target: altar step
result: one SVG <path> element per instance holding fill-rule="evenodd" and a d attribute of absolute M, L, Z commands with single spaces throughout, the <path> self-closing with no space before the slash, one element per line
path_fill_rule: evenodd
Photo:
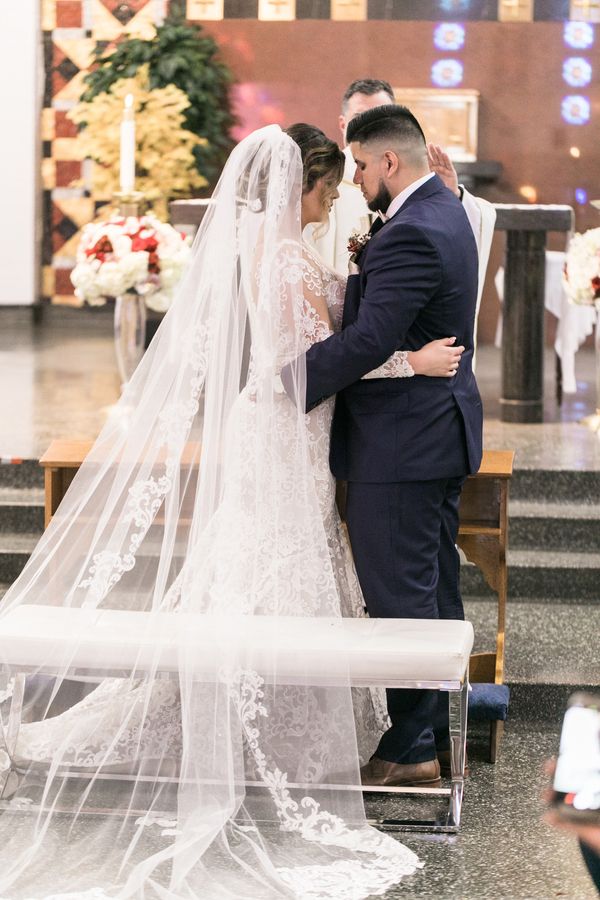
<path fill-rule="evenodd" d="M 0 492 L 3 492 L 5 488 L 43 488 L 44 484 L 44 474 L 42 469 L 39 464 L 38 460 L 28 459 L 18 462 L 6 462 L 0 463 Z"/>
<path fill-rule="evenodd" d="M 0 463 L 0 581 L 9 584 L 16 579 L 24 567 L 44 528 L 44 476 L 37 460 L 25 460 L 19 463 Z"/>
<path fill-rule="evenodd" d="M 509 545 L 512 550 L 532 549 L 597 553 L 600 562 L 600 503 L 551 502 L 510 499 L 509 504 Z M 600 484 L 595 497 L 600 497 Z"/>
<path fill-rule="evenodd" d="M 511 482 L 509 508 L 509 602 L 523 602 L 540 596 L 551 602 L 598 604 L 600 600 L 600 502 L 600 472 L 579 470 L 517 470 Z M 21 464 L 0 464 L 0 581 L 9 583 L 19 575 L 43 530 L 43 473 L 36 460 L 25 460 Z M 491 599 L 495 597 L 479 570 L 469 563 L 462 566 L 463 595 Z"/>
<path fill-rule="evenodd" d="M 42 534 L 44 527 L 44 493 L 42 489 L 34 487 L 11 488 L 1 487 L 0 492 L 0 535 L 7 532 L 19 533 L 29 533 L 37 535 Z"/>
<path fill-rule="evenodd" d="M 539 501 L 551 503 L 584 504 L 597 502 L 600 497 L 600 470 L 586 469 L 520 469 L 517 450 L 516 468 L 510 482 L 510 499 L 515 500 Z"/>
<path fill-rule="evenodd" d="M 578 601 L 600 604 L 600 554 L 595 552 L 539 550 L 508 550 L 508 598 L 510 602 L 542 596 L 566 604 Z M 463 563 L 461 570 L 461 585 L 463 594 L 471 596 L 488 596 L 491 600 L 497 595 L 488 587 L 480 570 L 470 563 Z"/>

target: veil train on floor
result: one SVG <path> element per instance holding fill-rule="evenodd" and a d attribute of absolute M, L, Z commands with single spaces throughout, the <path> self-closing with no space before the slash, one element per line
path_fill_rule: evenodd
<path fill-rule="evenodd" d="M 9 900 L 58 897 L 169 900 L 296 897 L 353 900 L 381 893 L 420 864 L 399 842 L 366 826 L 361 790 L 350 683 L 328 684 L 299 666 L 292 684 L 279 668 L 275 627 L 272 652 L 252 653 L 246 637 L 248 617 L 341 617 L 341 604 L 312 475 L 305 414 L 276 389 L 274 376 L 284 363 L 293 362 L 297 397 L 303 394 L 302 272 L 298 262 L 302 165 L 298 146 L 275 125 L 252 134 L 234 149 L 195 241 L 191 262 L 172 307 L 121 399 L 121 412 L 106 424 L 25 569 L 3 600 L 2 617 L 20 607 L 59 608 L 94 627 L 103 611 L 115 611 L 123 622 L 139 622 L 139 652 L 131 669 L 106 679 L 43 655 L 26 675 L 4 663 L 0 688 L 3 793 L 0 808 L 0 897 Z M 176 637 L 176 671 L 163 672 L 158 645 L 148 663 L 148 637 L 169 628 Z M 213 646 L 200 656 L 193 628 L 208 628 Z M 333 781 L 356 789 L 323 788 Z"/>

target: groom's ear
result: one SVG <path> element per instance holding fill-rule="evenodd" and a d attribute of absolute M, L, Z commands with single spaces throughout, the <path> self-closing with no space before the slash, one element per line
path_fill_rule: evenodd
<path fill-rule="evenodd" d="M 346 125 L 347 127 L 346 119 L 344 115 L 340 114 L 338 121 L 339 127 L 345 144 L 346 132 Z"/>
<path fill-rule="evenodd" d="M 400 166 L 399 158 L 395 152 L 391 150 L 386 150 L 383 155 L 383 159 L 384 173 L 386 177 L 390 178 L 395 176 L 399 170 Z"/>

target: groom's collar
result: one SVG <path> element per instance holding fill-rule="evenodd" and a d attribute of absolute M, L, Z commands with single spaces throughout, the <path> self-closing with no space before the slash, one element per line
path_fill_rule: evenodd
<path fill-rule="evenodd" d="M 380 214 L 381 218 L 385 221 L 389 220 L 400 209 L 407 199 L 423 185 L 427 183 L 431 179 L 435 177 L 435 173 L 430 172 L 410 184 L 399 193 L 392 201 L 385 214 Z"/>

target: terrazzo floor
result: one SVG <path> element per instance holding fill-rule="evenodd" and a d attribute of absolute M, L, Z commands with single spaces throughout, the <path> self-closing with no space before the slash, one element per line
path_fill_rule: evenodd
<path fill-rule="evenodd" d="M 470 774 L 466 791 L 461 832 L 458 837 L 405 834 L 397 835 L 426 863 L 423 869 L 386 894 L 385 900 L 424 898 L 444 900 L 544 900 L 557 897 L 573 900 L 592 900 L 597 894 L 584 868 L 576 842 L 542 823 L 543 761 L 557 752 L 560 722 L 555 711 L 563 708 L 571 685 L 597 682 L 597 651 L 593 636 L 600 633 L 600 608 L 592 604 L 581 607 L 552 604 L 551 627 L 546 629 L 541 641 L 531 642 L 532 604 L 509 604 L 507 633 L 511 635 L 506 662 L 509 679 L 518 681 L 499 759 L 494 767 L 485 761 L 484 733 L 480 724 L 471 729 L 469 752 Z M 22 311 L 0 310 L 0 457 L 37 459 L 55 437 L 95 438 L 120 393 L 114 358 L 111 320 L 107 310 L 83 310 L 52 313 L 41 326 L 34 326 Z M 549 350 L 546 355 L 544 425 L 512 425 L 499 421 L 501 352 L 488 346 L 478 350 L 478 377 L 486 411 L 485 446 L 492 448 L 516 448 L 518 469 L 600 469 L 600 440 L 577 420 L 594 411 L 594 357 L 591 351 L 579 351 L 576 362 L 578 391 L 558 409 L 554 395 L 554 357 Z M 470 599 L 467 614 L 474 623 L 480 644 L 487 647 L 495 634 L 494 604 L 486 599 Z M 522 688 L 544 681 L 556 688 L 556 698 L 536 709 L 534 693 L 521 702 Z M 367 814 L 394 816 L 394 799 L 367 800 Z M 548 612 L 548 600 L 539 600 L 539 616 Z M 591 635 L 582 653 L 581 634 Z"/>
<path fill-rule="evenodd" d="M 96 436 L 120 393 L 112 343 L 112 324 L 109 309 L 51 309 L 41 325 L 33 325 L 28 310 L 0 309 L 0 456 L 38 458 L 56 436 L 89 439 Z M 594 411 L 594 355 L 590 350 L 581 350 L 576 356 L 577 395 L 565 395 L 562 407 L 558 410 L 554 394 L 554 354 L 548 349 L 545 364 L 545 421 L 543 425 L 516 425 L 500 422 L 501 352 L 493 347 L 483 346 L 478 349 L 478 377 L 485 410 L 484 443 L 489 448 L 517 448 L 516 465 L 520 468 L 576 469 L 581 468 L 600 470 L 600 439 L 578 423 L 580 419 Z"/>
<path fill-rule="evenodd" d="M 542 822 L 543 808 L 540 795 L 547 782 L 542 761 L 556 753 L 558 742 L 557 724 L 544 721 L 528 722 L 514 718 L 507 723 L 500 756 L 494 767 L 481 760 L 481 744 L 474 739 L 470 742 L 469 753 L 470 774 L 466 786 L 461 829 L 458 837 L 397 833 L 398 839 L 411 848 L 425 864 L 424 869 L 407 878 L 399 886 L 385 894 L 385 900 L 413 900 L 420 897 L 435 900 L 550 900 L 557 897 L 566 900 L 597 900 L 598 895 L 581 859 L 578 846 L 571 838 Z M 367 814 L 376 815 L 380 810 L 380 802 L 367 801 Z M 385 815 L 392 816 L 394 801 L 385 800 Z"/>

